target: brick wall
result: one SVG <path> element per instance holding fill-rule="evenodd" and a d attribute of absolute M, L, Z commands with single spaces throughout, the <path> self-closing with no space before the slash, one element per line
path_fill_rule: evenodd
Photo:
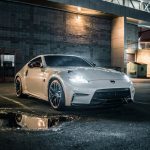
<path fill-rule="evenodd" d="M 0 48 L 4 50 L 5 53 L 14 53 L 15 50 L 16 58 L 16 64 L 17 70 L 21 68 L 28 60 L 37 55 L 42 54 L 50 53 L 55 54 L 73 54 L 77 55 L 82 56 L 95 62 L 99 66 L 110 66 L 111 58 L 111 19 L 102 17 L 98 17 L 84 16 L 62 11 L 34 6 L 16 3 L 10 2 L 2 2 L 1 0 L 0 5 Z"/>

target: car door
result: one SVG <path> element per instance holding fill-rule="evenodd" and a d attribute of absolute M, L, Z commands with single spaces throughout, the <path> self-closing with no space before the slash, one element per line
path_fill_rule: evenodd
<path fill-rule="evenodd" d="M 26 87 L 28 92 L 36 96 L 41 97 L 43 92 L 42 89 L 43 91 L 43 84 L 44 76 L 44 72 L 42 70 L 42 59 L 43 58 L 40 57 L 36 58 L 30 62 L 29 61 L 28 66 L 26 72 L 26 76 L 25 81 L 26 79 Z"/>

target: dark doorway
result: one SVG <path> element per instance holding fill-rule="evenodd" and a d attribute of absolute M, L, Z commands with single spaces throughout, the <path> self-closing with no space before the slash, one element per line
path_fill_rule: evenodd
<path fill-rule="evenodd" d="M 13 81 L 15 74 L 15 55 L 13 54 L 2 54 L 1 52 L 0 57 L 0 82 L 9 82 Z"/>

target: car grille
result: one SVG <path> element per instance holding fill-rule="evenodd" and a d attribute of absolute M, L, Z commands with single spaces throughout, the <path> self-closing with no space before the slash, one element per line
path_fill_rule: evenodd
<path fill-rule="evenodd" d="M 131 98 L 130 91 L 130 89 L 128 88 L 119 88 L 117 89 L 102 89 L 98 90 L 95 92 L 91 101 L 91 104 L 101 103 L 106 102 L 106 101 L 110 103 L 123 102 L 124 99 L 128 99 Z"/>

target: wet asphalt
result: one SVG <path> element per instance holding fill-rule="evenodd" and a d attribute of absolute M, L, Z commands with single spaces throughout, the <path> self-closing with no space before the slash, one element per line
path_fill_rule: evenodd
<path fill-rule="evenodd" d="M 16 98 L 14 90 L 13 84 L 9 83 L 5 84 L 0 84 L 0 150 L 33 150 L 64 149 L 73 150 L 77 149 L 82 150 L 82 149 L 93 150 L 107 149 L 116 150 L 146 150 L 150 149 L 150 80 L 135 80 L 134 83 L 136 90 L 135 103 L 131 104 L 131 103 L 120 107 L 112 108 L 76 108 L 68 108 L 64 111 L 56 111 L 52 110 L 47 102 L 33 98 L 29 97 L 24 99 Z M 21 119 L 19 119 L 19 124 L 14 123 L 18 114 L 21 115 Z"/>

